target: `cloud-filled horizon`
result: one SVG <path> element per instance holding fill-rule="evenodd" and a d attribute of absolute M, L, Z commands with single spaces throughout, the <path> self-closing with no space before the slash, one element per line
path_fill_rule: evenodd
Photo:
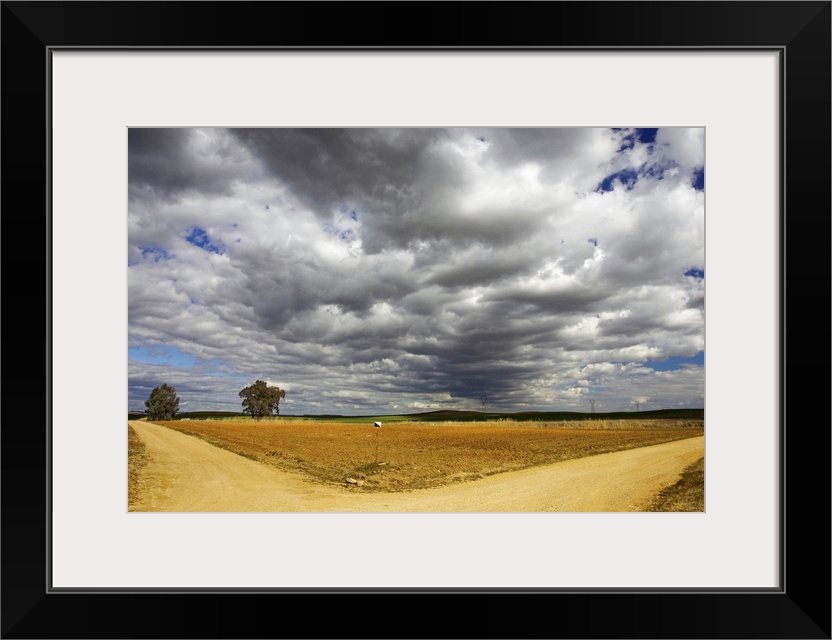
<path fill-rule="evenodd" d="M 181 411 L 211 410 L 242 411 L 239 391 L 259 378 L 286 390 L 280 414 L 360 414 L 408 413 L 438 409 L 480 409 L 485 395 L 488 411 L 627 411 L 704 406 L 704 128 L 596 128 L 301 129 L 137 128 L 129 129 L 128 204 L 128 409 L 141 411 L 152 389 L 165 383 L 176 388 Z"/>

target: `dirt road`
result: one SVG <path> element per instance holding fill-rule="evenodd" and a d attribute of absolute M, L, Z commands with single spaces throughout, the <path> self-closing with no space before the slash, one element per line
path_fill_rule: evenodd
<path fill-rule="evenodd" d="M 676 482 L 683 469 L 704 456 L 704 436 L 620 452 L 598 455 L 525 470 L 495 475 L 484 479 L 445 487 L 390 494 L 364 494 L 348 488 L 322 486 L 213 446 L 201 440 L 155 424 L 134 421 L 129 423 L 144 442 L 150 460 L 140 474 L 141 499 L 130 511 L 205 512 L 512 512 L 593 512 L 638 511 L 663 488 Z"/>

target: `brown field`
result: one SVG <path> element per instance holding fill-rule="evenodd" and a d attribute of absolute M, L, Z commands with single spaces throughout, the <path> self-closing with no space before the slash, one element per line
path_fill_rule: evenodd
<path fill-rule="evenodd" d="M 200 437 L 214 445 L 285 471 L 295 471 L 324 484 L 347 485 L 357 491 L 399 491 L 432 487 L 481 478 L 505 471 L 516 470 L 604 453 L 643 447 L 703 435 L 702 420 L 652 420 L 638 421 L 598 420 L 575 422 L 514 422 L 510 421 L 443 423 L 389 423 L 377 430 L 371 424 L 355 424 L 286 418 L 260 421 L 210 420 L 180 420 L 158 423 L 179 431 Z"/>

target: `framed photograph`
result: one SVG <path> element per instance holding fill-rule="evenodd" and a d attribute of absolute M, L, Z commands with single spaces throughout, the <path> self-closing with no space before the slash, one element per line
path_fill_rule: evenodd
<path fill-rule="evenodd" d="M 2 2 L 2 25 L 5 380 L 6 421 L 2 430 L 2 637 L 387 637 L 830 638 L 830 431 L 813 403 L 818 354 L 829 354 L 830 142 L 830 2 L 260 3 Z M 252 279 L 266 259 L 272 272 L 306 269 L 312 283 L 296 289 L 304 300 L 333 280 L 331 261 L 365 252 L 403 260 L 373 267 L 385 277 L 361 279 L 366 296 L 406 273 L 418 242 L 433 237 L 470 269 L 447 270 L 448 260 L 432 262 L 437 297 L 488 272 L 505 286 L 479 292 L 509 311 L 520 302 L 504 269 L 526 274 L 532 246 L 511 239 L 534 237 L 541 268 L 562 269 L 565 261 L 544 261 L 546 244 L 582 240 L 562 258 L 590 270 L 611 237 L 622 247 L 647 245 L 689 285 L 683 301 L 649 325 L 656 359 L 663 341 L 690 340 L 691 360 L 654 370 L 653 395 L 636 393 L 631 370 L 608 377 L 609 397 L 629 411 L 701 397 L 704 407 L 705 509 L 690 513 L 553 511 L 344 513 L 205 510 L 201 513 L 128 511 L 128 439 L 122 418 L 146 396 L 142 366 L 179 366 L 188 355 L 174 349 L 152 351 L 155 333 L 203 332 L 206 360 L 222 370 L 209 343 L 217 324 L 199 312 L 165 316 L 166 295 L 204 295 L 158 284 L 215 268 L 231 242 L 248 241 L 252 268 L 234 273 Z M 413 163 L 398 162 L 388 135 L 406 136 L 411 150 L 435 130 L 453 151 L 431 165 L 430 189 L 413 189 Z M 346 199 L 322 225 L 308 225 L 303 206 L 360 182 L 384 224 L 364 225 L 362 204 Z M 301 310 L 260 283 L 245 294 L 267 298 L 249 320 L 263 332 L 284 331 Z M 293 216 L 279 232 L 295 235 L 300 250 L 284 265 L 256 229 L 276 202 Z M 170 237 L 157 210 L 188 223 L 176 251 L 194 255 L 145 281 L 128 274 L 128 265 L 169 263 L 173 250 L 152 238 Z M 574 219 L 556 239 L 549 218 L 515 215 L 511 225 L 488 225 L 485 217 L 519 198 L 528 213 L 565 203 Z M 603 294 L 645 300 L 636 315 L 660 308 L 632 274 L 643 272 L 622 257 Z M 683 229 L 673 211 L 692 207 L 641 190 L 647 184 L 684 182 L 684 197 L 701 200 L 704 223 Z M 538 198 L 541 139 L 547 135 L 572 176 Z M 487 174 L 472 192 L 455 190 L 474 170 L 464 161 L 488 147 L 517 171 Z M 396 428 L 378 409 L 387 396 L 365 394 L 374 451 Z M 205 226 L 213 205 L 242 183 L 247 197 L 233 201 L 241 216 Z M 609 339 L 603 326 L 638 332 L 629 313 L 569 327 Z M 452 373 L 477 412 L 497 403 L 458 367 Z M 499 370 L 505 379 L 542 355 L 540 344 Z M 385 219 L 380 210 L 416 196 L 431 203 Z M 256 344 L 241 338 L 230 386 Z M 282 399 L 315 414 L 314 397 L 290 391 Z M 489 235 L 488 256 L 452 240 Z M 452 198 L 470 217 L 451 222 L 440 210 Z M 356 294 L 331 295 L 333 314 L 358 303 Z M 704 330 L 669 332 L 691 321 L 686 308 L 704 316 Z M 325 370 L 304 362 L 295 376 L 324 381 Z M 589 399 L 579 378 L 553 392 Z M 224 313 L 241 314 L 240 293 L 227 289 Z M 577 175 L 594 189 L 552 194 Z M 395 380 L 366 371 L 374 389 L 389 389 Z M 311 336 L 324 319 L 305 315 L 301 329 Z M 291 135 L 314 130 L 309 154 Z M 647 212 L 628 233 L 624 211 Z M 279 164 L 286 183 L 276 184 L 265 169 Z M 343 132 L 357 132 L 361 145 L 343 145 Z M 206 398 L 217 388 L 217 376 L 204 377 Z M 397 24 L 392 32 L 374 27 L 382 17 Z M 352 319 L 374 321 L 375 306 Z M 333 393 L 319 412 L 339 408 Z M 327 615 L 296 616 L 310 606 Z M 630 164 L 608 159 L 607 148 Z"/>

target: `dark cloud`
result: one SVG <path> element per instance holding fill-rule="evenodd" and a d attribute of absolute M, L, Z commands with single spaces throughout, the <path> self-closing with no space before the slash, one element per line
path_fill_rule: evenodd
<path fill-rule="evenodd" d="M 420 183 L 425 172 L 436 171 L 435 165 L 425 159 L 435 141 L 447 134 L 443 130 L 423 129 L 278 129 L 232 129 L 231 133 L 256 155 L 273 178 L 284 184 L 321 219 L 329 219 L 335 209 L 350 210 L 367 225 L 370 231 L 367 249 L 373 252 L 374 239 L 380 250 L 384 242 L 377 234 L 388 234 L 394 241 L 397 228 L 406 221 L 408 211 L 418 208 L 424 196 Z M 445 175 L 445 179 L 453 181 L 453 175 Z"/>
<path fill-rule="evenodd" d="M 199 130 L 180 128 L 129 128 L 128 133 L 128 169 L 130 197 L 134 199 L 151 196 L 162 199 L 177 199 L 188 193 L 197 193 L 208 196 L 228 193 L 237 179 L 251 175 L 247 169 L 247 154 L 233 144 L 231 139 L 225 136 L 205 134 Z"/>

